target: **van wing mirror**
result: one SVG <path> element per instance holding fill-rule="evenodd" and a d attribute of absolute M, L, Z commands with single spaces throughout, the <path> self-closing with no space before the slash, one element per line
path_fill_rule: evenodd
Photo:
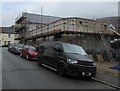
<path fill-rule="evenodd" d="M 60 48 L 54 48 L 56 52 L 62 53 L 64 51 Z"/>
<path fill-rule="evenodd" d="M 42 54 L 44 52 L 45 48 L 44 46 L 40 46 L 39 48 L 38 46 L 38 52 L 39 50 Z"/>

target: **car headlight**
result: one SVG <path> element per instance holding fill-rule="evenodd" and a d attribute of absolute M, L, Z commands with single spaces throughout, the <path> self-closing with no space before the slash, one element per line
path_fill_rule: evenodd
<path fill-rule="evenodd" d="M 97 66 L 95 65 L 97 64 L 93 63 L 94 66 Z"/>
<path fill-rule="evenodd" d="M 32 52 L 29 52 L 30 55 L 32 55 Z"/>
<path fill-rule="evenodd" d="M 67 59 L 67 63 L 72 64 L 77 64 L 79 62 L 77 60 L 69 59 Z"/>
<path fill-rule="evenodd" d="M 37 53 L 34 53 L 34 54 L 31 52 L 28 53 L 31 55 L 37 55 Z"/>

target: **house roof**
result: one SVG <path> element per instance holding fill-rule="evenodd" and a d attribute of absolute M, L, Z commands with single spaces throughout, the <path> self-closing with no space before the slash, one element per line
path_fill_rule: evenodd
<path fill-rule="evenodd" d="M 13 27 L 0 27 L 0 32 L 10 34 L 14 34 L 15 33 Z"/>
<path fill-rule="evenodd" d="M 0 33 L 2 33 L 2 27 L 0 27 Z"/>
<path fill-rule="evenodd" d="M 61 17 L 52 16 L 44 15 L 35 14 L 29 13 L 23 13 L 22 16 L 26 18 L 28 22 L 29 21 L 31 23 L 37 23 L 48 24 L 57 20 L 61 19 Z M 19 20 L 19 19 L 21 16 L 17 19 Z"/>

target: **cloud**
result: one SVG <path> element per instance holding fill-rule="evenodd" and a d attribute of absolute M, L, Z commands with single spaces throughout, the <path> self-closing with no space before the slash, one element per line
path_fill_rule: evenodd
<path fill-rule="evenodd" d="M 98 17 L 103 17 L 114 16 L 118 15 L 118 3 L 112 2 L 86 2 L 88 3 L 82 2 L 78 3 L 74 2 L 63 2 L 59 3 L 55 2 L 46 2 L 48 3 L 42 2 L 31 2 L 33 3 L 29 2 L 3 2 L 2 5 L 2 22 L 3 26 L 9 26 L 14 24 L 15 19 L 22 11 L 34 13 L 41 14 L 41 7 L 43 7 L 43 14 L 47 15 L 51 15 L 65 17 L 76 16 L 89 18 L 93 18 L 95 15 L 96 19 Z"/>
<path fill-rule="evenodd" d="M 119 0 L 2 0 L 2 2 L 119 2 Z"/>
<path fill-rule="evenodd" d="M 0 8 L 0 26 L 2 26 L 2 8 Z M 0 6 L 2 6 L 2 3 L 0 3 Z"/>

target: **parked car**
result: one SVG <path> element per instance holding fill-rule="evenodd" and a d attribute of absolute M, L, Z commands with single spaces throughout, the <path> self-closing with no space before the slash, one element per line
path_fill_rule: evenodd
<path fill-rule="evenodd" d="M 30 59 L 37 60 L 37 57 L 39 53 L 37 49 L 36 48 L 36 47 L 25 45 L 27 46 L 23 46 L 25 47 L 21 50 L 21 52 L 20 56 L 23 57 L 25 57 L 28 61 Z"/>
<path fill-rule="evenodd" d="M 89 57 L 82 47 L 81 47 L 77 45 L 65 43 L 59 42 L 45 42 L 41 43 L 41 44 L 38 49 L 42 52 L 40 53 L 42 54 L 38 55 L 38 61 L 37 61 L 39 65 L 45 64 L 44 65 L 50 66 L 50 68 L 53 68 L 57 70 L 58 74 L 62 76 L 62 75 L 69 74 L 79 76 L 83 76 L 88 78 L 92 78 L 91 77 L 96 75 L 96 67 L 95 62 L 91 59 Z"/>
<path fill-rule="evenodd" d="M 8 51 L 11 52 L 12 52 L 12 48 L 16 45 L 14 44 L 9 44 L 8 47 Z"/>
<path fill-rule="evenodd" d="M 20 54 L 21 53 L 21 49 L 25 48 L 24 47 L 24 44 L 23 44 L 18 43 L 14 45 L 12 49 L 12 53 L 15 54 Z"/>

